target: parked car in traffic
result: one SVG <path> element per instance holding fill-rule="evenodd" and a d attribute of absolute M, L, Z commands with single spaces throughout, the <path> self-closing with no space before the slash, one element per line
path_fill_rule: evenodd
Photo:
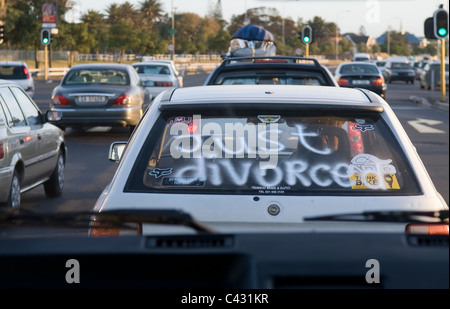
<path fill-rule="evenodd" d="M 61 117 L 57 114 L 50 112 L 44 115 L 21 87 L 14 83 L 0 81 L 0 204 L 18 211 L 21 203 L 21 194 L 43 184 L 45 193 L 49 197 L 56 197 L 62 194 L 64 183 L 64 170 L 67 152 L 63 133 L 61 129 L 50 123 L 49 120 L 56 121 Z"/>
<path fill-rule="evenodd" d="M 410 140 L 387 102 L 373 92 L 359 88 L 281 85 L 231 85 L 178 88 L 157 96 L 129 141 L 112 144 L 109 159 L 121 162 L 111 183 L 107 186 L 96 202 L 95 211 L 99 213 L 123 209 L 141 211 L 177 209 L 190 214 L 194 220 L 221 233 L 300 231 L 350 231 L 360 233 L 368 230 L 398 233 L 405 233 L 406 223 L 374 223 L 363 219 L 359 222 L 341 222 L 337 217 L 350 213 L 359 218 L 365 212 L 448 211 L 448 206 L 435 188 Z M 144 234 L 191 233 L 187 227 L 158 226 L 142 223 L 130 228 L 133 233 Z M 104 230 L 93 221 L 91 235 L 117 235 L 121 233 L 120 228 Z M 316 217 L 332 215 L 337 219 L 320 219 Z M 306 217 L 315 217 L 314 222 L 307 222 Z"/>
<path fill-rule="evenodd" d="M 355 53 L 353 57 L 353 61 L 366 61 L 370 62 L 372 59 L 373 58 L 369 55 L 371 54 L 365 53 Z"/>
<path fill-rule="evenodd" d="M 143 84 L 135 70 L 131 65 L 119 64 L 96 63 L 94 64 L 81 64 L 71 67 L 58 86 L 54 88 L 51 98 L 50 110 L 62 112 L 61 125 L 68 127 L 120 126 L 134 128 L 142 117 L 144 111 L 150 102 L 150 98 L 145 93 Z"/>
<path fill-rule="evenodd" d="M 388 60 L 384 72 L 384 76 L 387 83 L 391 83 L 394 81 L 402 81 L 413 84 L 414 83 L 416 74 L 409 62 L 403 61 L 399 61 L 393 60 L 395 61 Z"/>
<path fill-rule="evenodd" d="M 441 65 L 440 61 L 426 63 L 421 72 L 420 77 L 420 85 L 421 89 L 425 89 L 429 90 L 433 87 L 440 88 L 441 82 Z M 449 83 L 449 64 L 445 62 L 445 76 L 446 86 L 448 89 Z"/>
<path fill-rule="evenodd" d="M 220 65 L 211 72 L 205 81 L 204 85 L 234 85 L 241 84 L 250 85 L 261 84 L 284 85 L 303 85 L 338 86 L 332 75 L 328 69 L 313 58 L 296 57 L 288 56 L 266 56 L 264 57 L 233 57 L 224 59 Z"/>
<path fill-rule="evenodd" d="M 0 79 L 2 79 L 17 83 L 21 88 L 25 90 L 28 95 L 33 99 L 34 97 L 35 88 L 34 81 L 27 64 L 25 62 L 13 61 L 0 61 Z"/>
<path fill-rule="evenodd" d="M 177 70 L 175 65 L 173 61 L 169 60 L 148 60 L 141 62 L 132 64 L 133 67 L 139 75 L 145 86 L 148 89 L 154 99 L 159 93 L 177 87 L 183 87 L 183 77 L 181 73 Z"/>
<path fill-rule="evenodd" d="M 352 88 L 357 87 L 367 89 L 372 91 L 385 98 L 387 88 L 382 74 L 376 65 L 371 63 L 365 62 L 342 62 L 337 66 L 335 73 L 335 78 L 338 83 L 340 87 L 350 87 Z"/>
<path fill-rule="evenodd" d="M 373 62 L 378 68 L 383 76 L 384 79 L 384 72 L 387 62 L 387 60 L 374 60 Z"/>

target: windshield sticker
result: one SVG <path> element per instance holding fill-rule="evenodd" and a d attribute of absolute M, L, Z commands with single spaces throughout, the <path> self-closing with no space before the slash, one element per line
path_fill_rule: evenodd
<path fill-rule="evenodd" d="M 353 129 L 361 131 L 361 132 L 370 131 L 374 130 L 374 126 L 372 125 L 367 125 L 357 124 L 353 126 Z"/>
<path fill-rule="evenodd" d="M 173 168 L 154 168 L 150 173 L 149 171 L 149 175 L 154 177 L 156 178 L 160 178 L 160 177 L 172 174 L 173 170 Z"/>
<path fill-rule="evenodd" d="M 192 121 L 192 117 L 188 117 L 178 116 L 180 117 L 175 117 L 175 119 L 169 121 L 168 127 L 170 127 L 177 123 L 183 123 L 189 125 L 187 126 L 191 126 L 193 122 Z"/>
<path fill-rule="evenodd" d="M 258 115 L 257 117 L 261 122 L 266 123 L 274 123 L 278 122 L 281 118 L 281 116 L 279 115 Z"/>
<path fill-rule="evenodd" d="M 352 189 L 379 189 L 383 190 L 392 189 L 400 189 L 400 187 L 396 177 L 396 170 L 394 166 L 390 164 L 392 161 L 391 159 L 383 160 L 369 154 L 359 154 L 353 158 L 347 172 L 351 185 Z"/>
<path fill-rule="evenodd" d="M 193 186 L 197 187 L 204 186 L 205 182 L 205 178 L 201 177 L 167 177 L 163 179 L 162 184 L 164 186 Z"/>

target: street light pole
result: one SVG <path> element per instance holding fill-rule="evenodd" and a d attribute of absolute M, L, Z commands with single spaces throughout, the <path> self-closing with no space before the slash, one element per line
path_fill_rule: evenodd
<path fill-rule="evenodd" d="M 171 60 L 174 60 L 175 46 L 175 33 L 172 33 L 172 45 L 171 56 Z M 174 11 L 173 0 L 171 1 L 172 11 L 172 27 L 173 31 L 175 29 L 174 16 Z"/>

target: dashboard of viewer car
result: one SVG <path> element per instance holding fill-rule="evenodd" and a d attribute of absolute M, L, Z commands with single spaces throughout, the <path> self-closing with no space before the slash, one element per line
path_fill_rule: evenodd
<path fill-rule="evenodd" d="M 449 289 L 449 241 L 448 236 L 377 233 L 258 233 L 254 234 L 214 234 L 80 238 L 76 237 L 45 239 L 0 239 L 0 289 L 30 288 L 51 289 L 95 288 L 160 289 L 212 288 L 235 289 L 276 289 L 319 288 L 333 289 L 376 288 L 394 289 L 401 288 L 427 288 Z M 67 277 L 71 270 L 70 260 L 79 264 L 80 282 L 70 282 Z"/>

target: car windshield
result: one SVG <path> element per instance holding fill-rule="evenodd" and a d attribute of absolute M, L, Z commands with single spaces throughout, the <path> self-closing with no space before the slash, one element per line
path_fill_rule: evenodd
<path fill-rule="evenodd" d="M 343 65 L 340 71 L 341 74 L 378 74 L 378 69 L 373 65 L 354 64 L 351 64 L 347 65 Z"/>
<path fill-rule="evenodd" d="M 171 74 L 170 71 L 169 67 L 165 65 L 137 65 L 135 66 L 134 67 L 138 74 L 154 74 L 169 75 Z"/>
<path fill-rule="evenodd" d="M 129 85 L 130 81 L 128 75 L 125 71 L 121 70 L 113 69 L 102 69 L 90 68 L 86 69 L 72 70 L 68 72 L 63 81 L 63 85 L 74 85 L 95 84 L 118 85 Z"/>
<path fill-rule="evenodd" d="M 391 66 L 392 69 L 411 69 L 411 68 L 410 64 L 406 63 L 392 63 Z"/>
<path fill-rule="evenodd" d="M 21 79 L 26 79 L 28 76 L 28 71 L 25 67 L 21 66 L 16 66 L 12 65 L 10 66 L 0 66 L 0 79 L 12 80 Z"/>
<path fill-rule="evenodd" d="M 342 114 L 312 115 L 285 113 L 273 114 L 249 112 L 236 116 L 181 114 L 175 115 L 163 114 L 149 135 L 125 186 L 125 192 L 154 192 L 193 193 L 303 195 L 308 194 L 384 195 L 415 194 L 420 193 L 413 174 L 385 122 L 377 114 L 358 117 Z"/>

